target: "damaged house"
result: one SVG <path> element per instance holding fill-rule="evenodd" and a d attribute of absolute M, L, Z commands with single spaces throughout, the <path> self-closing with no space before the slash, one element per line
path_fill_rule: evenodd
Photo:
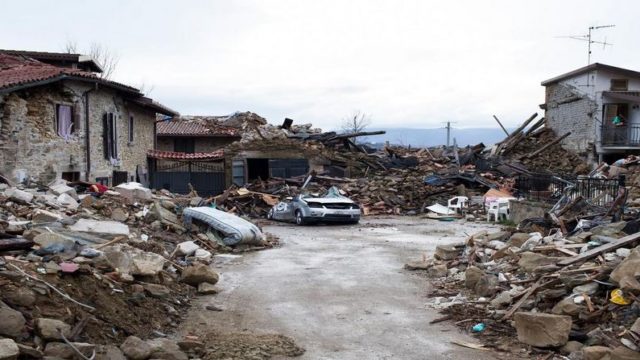
<path fill-rule="evenodd" d="M 35 181 L 42 184 L 61 178 L 72 181 L 81 180 L 111 185 L 133 180 L 145 183 L 148 175 L 146 152 L 154 147 L 154 126 L 157 113 L 175 117 L 176 112 L 144 96 L 138 89 L 99 77 L 102 68 L 95 61 L 82 55 L 74 54 L 0 50 L 0 153 L 1 173 L 10 180 L 18 182 Z"/>
<path fill-rule="evenodd" d="M 598 63 L 595 63 L 541 82 L 545 89 L 545 103 L 540 106 L 545 112 L 546 124 L 557 134 L 571 133 L 562 143 L 564 147 L 581 154 L 591 161 L 614 161 L 630 153 L 636 153 L 640 146 L 640 72 Z"/>
<path fill-rule="evenodd" d="M 183 116 L 157 121 L 156 126 L 156 149 L 148 151 L 148 155 L 151 172 L 151 181 L 152 187 L 166 189 L 176 193 L 189 193 L 192 187 L 202 195 L 210 195 L 220 193 L 226 189 L 224 147 L 240 139 L 240 129 L 219 124 L 217 117 L 192 116 Z"/>
<path fill-rule="evenodd" d="M 162 188 L 178 193 L 187 193 L 194 189 L 201 195 L 212 195 L 219 194 L 233 184 L 240 186 L 257 179 L 265 180 L 272 177 L 287 178 L 306 174 L 310 168 L 310 159 L 315 156 L 297 139 L 287 139 L 287 130 L 267 124 L 265 119 L 251 112 L 240 112 L 227 116 L 185 116 L 158 121 L 156 125 L 157 137 L 155 150 L 147 151 L 151 170 L 151 183 L 154 188 Z"/>

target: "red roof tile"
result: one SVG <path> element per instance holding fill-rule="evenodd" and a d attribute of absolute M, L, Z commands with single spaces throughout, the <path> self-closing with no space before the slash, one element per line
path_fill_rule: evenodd
<path fill-rule="evenodd" d="M 218 124 L 215 120 L 211 120 L 207 118 L 191 117 L 189 119 L 175 118 L 168 121 L 159 122 L 157 125 L 157 132 L 158 136 L 191 136 L 214 137 L 240 137 L 240 133 L 238 129 L 233 127 L 225 126 Z"/>
<path fill-rule="evenodd" d="M 71 79 L 95 82 L 130 94 L 139 105 L 146 106 L 159 113 L 175 116 L 177 112 L 163 106 L 143 96 L 138 89 L 116 82 L 100 78 L 93 73 L 81 70 L 56 66 L 44 63 L 24 55 L 16 55 L 4 53 L 0 49 L 0 92 L 9 92 L 22 87 L 37 86 L 40 82 L 56 81 L 64 79 Z"/>
<path fill-rule="evenodd" d="M 137 89 L 117 82 L 102 79 L 92 73 L 77 69 L 59 67 L 51 65 L 23 56 L 0 53 L 0 90 L 7 89 L 23 85 L 49 80 L 53 80 L 65 78 L 78 78 L 91 80 L 115 87 L 124 90 L 141 95 Z"/>
<path fill-rule="evenodd" d="M 219 160 L 224 158 L 224 149 L 220 149 L 213 152 L 187 153 L 166 151 L 154 150 L 149 150 L 146 155 L 151 158 L 167 160 Z"/>

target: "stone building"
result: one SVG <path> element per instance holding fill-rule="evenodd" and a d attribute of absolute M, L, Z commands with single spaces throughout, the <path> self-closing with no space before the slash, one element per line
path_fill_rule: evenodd
<path fill-rule="evenodd" d="M 146 97 L 137 89 L 126 85 L 100 78 L 100 66 L 92 60 L 77 54 L 65 54 L 0 50 L 0 173 L 15 182 L 35 181 L 44 184 L 57 178 L 95 182 L 111 185 L 130 180 L 145 182 L 148 173 L 147 150 L 153 149 L 156 114 L 176 116 L 176 112 Z"/>
<path fill-rule="evenodd" d="M 187 193 L 194 189 L 201 195 L 213 195 L 221 193 L 231 185 L 242 186 L 258 179 L 264 180 L 275 177 L 288 178 L 306 174 L 311 170 L 322 171 L 322 165 L 329 163 L 320 154 L 319 150 L 305 145 L 302 138 L 288 138 L 282 128 L 267 124 L 266 120 L 258 115 L 250 112 L 238 113 L 227 116 L 185 116 L 157 123 L 157 149 L 148 152 L 151 166 L 151 183 L 154 188 L 163 188 L 178 193 Z"/>
<path fill-rule="evenodd" d="M 202 195 L 212 195 L 221 193 L 228 185 L 225 180 L 225 170 L 224 147 L 241 139 L 240 129 L 219 124 L 219 120 L 225 117 L 203 116 L 183 116 L 156 122 L 156 133 L 157 137 L 155 150 L 148 152 L 149 162 L 151 169 L 151 183 L 153 188 L 163 188 L 178 193 L 188 193 L 193 189 Z"/>
<path fill-rule="evenodd" d="M 630 153 L 637 153 L 640 148 L 640 72 L 598 63 L 595 63 L 541 82 L 545 89 L 545 103 L 540 106 L 545 112 L 546 123 L 558 136 L 572 132 L 561 144 L 566 148 L 576 151 L 591 161 L 613 161 Z"/>

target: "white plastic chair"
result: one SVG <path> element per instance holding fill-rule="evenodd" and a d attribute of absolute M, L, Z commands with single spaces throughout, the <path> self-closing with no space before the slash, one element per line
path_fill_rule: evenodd
<path fill-rule="evenodd" d="M 494 222 L 498 222 L 502 219 L 507 220 L 509 213 L 509 199 L 503 198 L 504 199 L 499 199 L 495 201 L 490 202 L 489 207 L 487 211 L 487 221 L 491 221 L 491 216 L 493 215 Z"/>
<path fill-rule="evenodd" d="M 469 200 L 467 197 L 463 196 L 457 196 L 448 200 L 448 203 L 447 208 L 454 211 L 462 213 L 464 209 L 468 207 L 468 204 Z"/>

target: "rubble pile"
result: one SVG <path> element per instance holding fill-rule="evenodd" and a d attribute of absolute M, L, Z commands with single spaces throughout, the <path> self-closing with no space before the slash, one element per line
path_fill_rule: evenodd
<path fill-rule="evenodd" d="M 583 159 L 573 152 L 566 150 L 558 143 L 552 143 L 559 138 L 549 129 L 544 127 L 539 130 L 529 135 L 522 139 L 505 153 L 501 153 L 503 157 L 533 172 L 539 172 L 559 174 L 583 175 L 589 173 L 589 168 Z M 543 151 L 533 156 L 530 156 L 549 144 L 554 144 Z"/>
<path fill-rule="evenodd" d="M 265 148 L 280 149 L 283 145 L 301 147 L 308 158 L 319 157 L 325 159 L 324 171 L 318 173 L 312 172 L 313 178 L 307 188 L 302 189 L 306 176 L 287 178 L 258 179 L 242 188 L 233 186 L 224 193 L 208 201 L 227 211 L 253 217 L 264 217 L 272 206 L 283 199 L 297 195 L 302 191 L 319 194 L 333 186 L 338 187 L 344 195 L 350 197 L 361 205 L 364 215 L 389 214 L 416 214 L 424 212 L 425 207 L 436 203 L 446 204 L 447 200 L 455 196 L 464 196 L 479 199 L 489 189 L 496 189 L 507 194 L 515 194 L 515 180 L 517 176 L 543 172 L 549 174 L 575 175 L 589 172 L 586 164 L 576 155 L 562 148 L 559 143 L 564 137 L 557 137 L 552 130 L 545 128 L 544 117 L 531 125 L 534 115 L 501 142 L 490 148 L 482 144 L 460 148 L 410 148 L 388 145 L 378 151 L 356 143 L 354 139 L 360 136 L 376 135 L 382 132 L 363 132 L 351 134 L 338 134 L 334 132 L 322 132 L 308 124 L 300 126 L 292 125 L 292 121 L 288 119 L 280 126 L 269 125 L 260 117 L 238 113 L 230 124 L 241 127 L 245 133 L 243 141 L 229 146 L 232 151 L 237 151 L 258 139 Z M 481 212 L 482 204 L 475 200 L 474 204 Z"/>
<path fill-rule="evenodd" d="M 220 231 L 202 222 L 184 223 L 182 214 L 184 209 L 200 205 L 204 200 L 195 194 L 183 196 L 171 194 L 165 190 L 154 192 L 136 183 L 122 184 L 111 189 L 81 182 L 71 183 L 59 180 L 46 187 L 36 188 L 19 188 L 0 183 L 0 359 L 10 359 L 19 354 L 21 358 L 87 358 L 114 359 L 127 357 L 133 359 L 162 358 L 187 359 L 189 354 L 203 355 L 205 349 L 193 345 L 197 338 L 177 342 L 163 338 L 178 326 L 194 295 L 215 293 L 219 275 L 210 265 L 215 254 L 260 249 L 273 246 L 278 241 L 271 236 L 256 243 L 233 246 L 226 244 L 224 236 Z"/>
<path fill-rule="evenodd" d="M 573 359 L 600 359 L 609 353 L 610 359 L 635 359 L 640 357 L 640 283 L 637 279 L 640 262 L 640 224 L 635 220 L 613 222 L 598 216 L 563 234 L 561 229 L 529 224 L 519 229 L 494 232 L 483 231 L 468 237 L 463 243 L 437 247 L 432 258 L 409 262 L 405 267 L 411 270 L 419 270 L 432 279 L 435 288 L 428 305 L 441 310 L 444 316 L 432 322 L 449 320 L 477 336 L 484 344 L 475 344 L 478 348 L 491 347 L 517 355 L 546 355 L 549 359 L 555 352 Z"/>

